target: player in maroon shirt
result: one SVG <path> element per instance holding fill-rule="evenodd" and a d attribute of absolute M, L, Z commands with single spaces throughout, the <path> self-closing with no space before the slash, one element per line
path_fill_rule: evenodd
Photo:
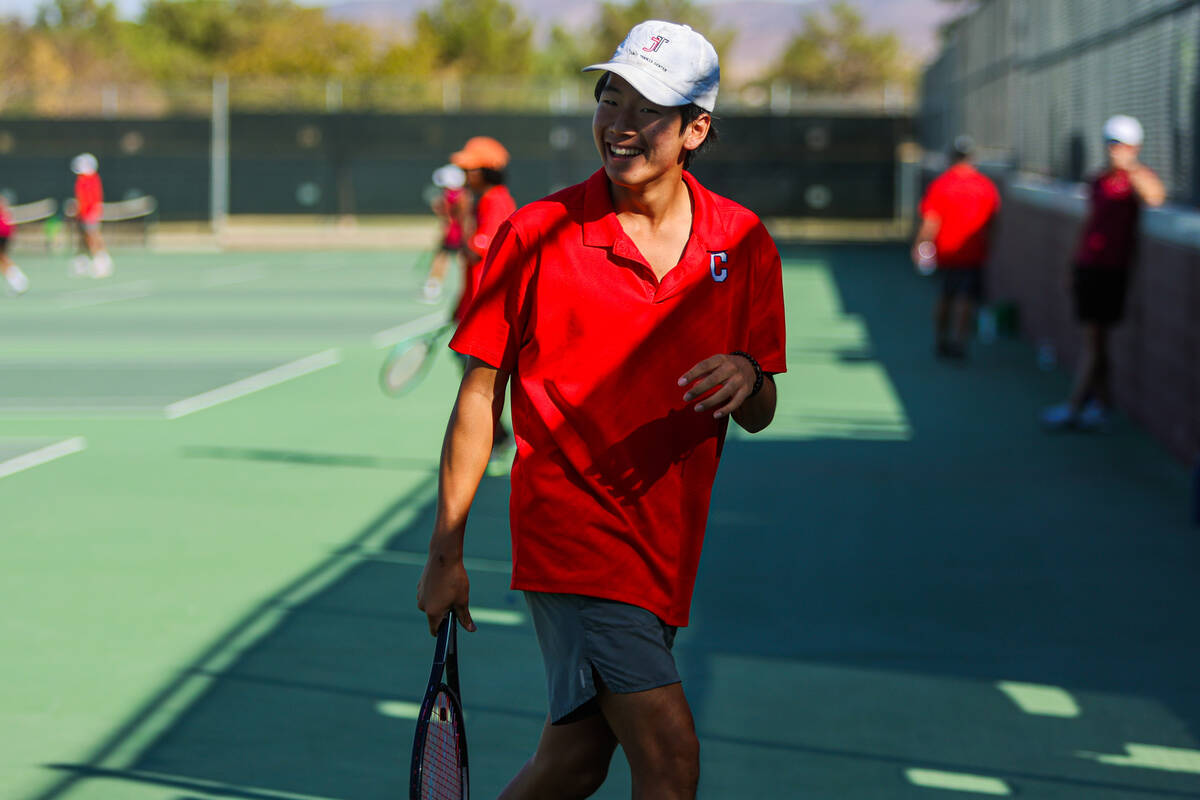
<path fill-rule="evenodd" d="M 1051 429 L 1077 427 L 1089 430 L 1106 428 L 1112 403 L 1109 382 L 1109 333 L 1121 321 L 1136 251 L 1142 206 L 1159 206 L 1165 201 L 1165 188 L 1157 175 L 1138 160 L 1144 137 L 1142 125 L 1132 117 L 1118 115 L 1109 119 L 1103 127 L 1109 165 L 1091 182 L 1089 210 L 1071 271 L 1066 278 L 1074 300 L 1076 316 L 1083 328 L 1084 344 L 1072 393 L 1066 402 L 1047 408 L 1042 414 L 1042 424 Z"/>

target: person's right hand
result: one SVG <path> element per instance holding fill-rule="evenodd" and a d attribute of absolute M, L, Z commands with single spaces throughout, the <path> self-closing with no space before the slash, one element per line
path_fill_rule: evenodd
<path fill-rule="evenodd" d="M 431 635 L 436 636 L 439 625 L 449 610 L 453 610 L 466 631 L 473 632 L 477 629 L 469 612 L 469 580 L 461 559 L 443 555 L 431 551 L 424 568 L 417 587 L 417 607 L 426 613 Z"/>

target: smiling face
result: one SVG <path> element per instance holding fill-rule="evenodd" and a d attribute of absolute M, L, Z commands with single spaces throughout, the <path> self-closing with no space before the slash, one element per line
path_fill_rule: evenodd
<path fill-rule="evenodd" d="M 682 169 L 685 151 L 697 149 L 707 136 L 711 118 L 707 113 L 682 127 L 680 107 L 660 106 L 647 100 L 620 76 L 609 73 L 593 118 L 594 139 L 609 179 L 615 184 L 630 188 L 644 186 L 666 176 L 677 175 Z"/>

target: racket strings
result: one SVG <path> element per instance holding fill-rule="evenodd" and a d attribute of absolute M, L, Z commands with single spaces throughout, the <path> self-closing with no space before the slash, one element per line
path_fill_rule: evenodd
<path fill-rule="evenodd" d="M 421 795 L 422 800 L 460 800 L 463 796 L 459 722 L 454 706 L 444 691 L 436 696 L 426 731 L 422 756 Z"/>

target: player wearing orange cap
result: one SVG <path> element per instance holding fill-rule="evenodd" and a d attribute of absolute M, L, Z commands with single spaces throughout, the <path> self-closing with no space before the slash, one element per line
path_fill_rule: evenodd
<path fill-rule="evenodd" d="M 463 149 L 452 154 L 450 162 L 466 172 L 468 186 L 475 197 L 473 214 L 468 215 L 468 226 L 464 240 L 465 268 L 463 291 L 454 314 L 455 320 L 461 321 L 477 290 L 482 273 L 483 261 L 492 240 L 500 226 L 517 208 L 506 186 L 505 170 L 509 160 L 508 150 L 492 137 L 478 136 L 468 140 Z"/>

